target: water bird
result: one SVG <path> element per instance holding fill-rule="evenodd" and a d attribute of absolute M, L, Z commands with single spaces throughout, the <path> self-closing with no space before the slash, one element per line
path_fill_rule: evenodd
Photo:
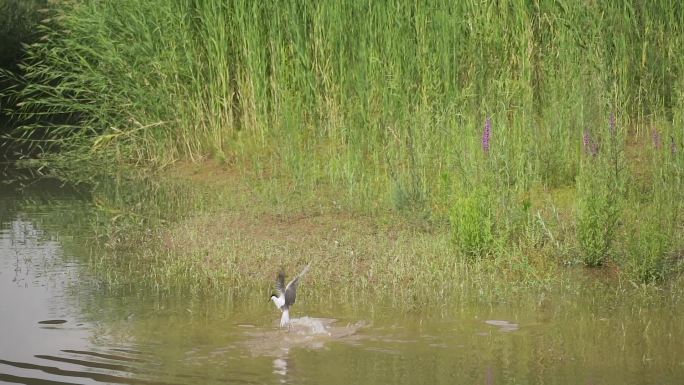
<path fill-rule="evenodd" d="M 289 308 L 295 303 L 297 286 L 301 278 L 308 270 L 311 264 L 310 262 L 299 274 L 286 285 L 285 284 L 285 274 L 282 270 L 278 273 L 276 281 L 276 290 L 277 294 L 272 294 L 270 298 L 278 309 L 280 309 L 282 313 L 280 323 L 281 328 L 286 326 L 289 328 L 289 324 L 290 320 L 289 315 Z"/>

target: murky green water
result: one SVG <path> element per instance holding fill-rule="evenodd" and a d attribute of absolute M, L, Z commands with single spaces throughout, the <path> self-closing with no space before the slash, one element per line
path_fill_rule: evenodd
<path fill-rule="evenodd" d="M 275 328 L 280 315 L 267 300 L 268 292 L 197 298 L 188 296 L 162 297 L 143 290 L 113 291 L 90 274 L 87 265 L 91 249 L 86 241 L 94 214 L 85 195 L 53 183 L 39 182 L 17 191 L 18 183 L 0 186 L 0 383 L 49 384 L 80 384 L 103 383 L 130 384 L 223 384 L 249 383 L 264 384 L 507 384 L 684 384 L 684 310 L 670 298 L 636 306 L 629 298 L 570 294 L 517 296 L 504 303 L 450 304 L 439 310 L 405 313 L 385 303 L 327 303 L 313 299 L 314 292 L 303 291 L 293 311 L 293 317 L 337 318 L 321 332 L 303 327 L 286 333 Z"/>

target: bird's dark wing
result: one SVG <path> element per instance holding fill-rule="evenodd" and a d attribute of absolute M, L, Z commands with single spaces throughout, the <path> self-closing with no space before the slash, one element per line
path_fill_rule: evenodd
<path fill-rule="evenodd" d="M 285 292 L 285 306 L 288 307 L 295 303 L 296 295 L 296 291 L 299 280 L 299 275 L 298 277 L 291 281 L 287 286 L 287 288 Z"/>
<path fill-rule="evenodd" d="M 289 307 L 291 305 L 295 303 L 296 297 L 296 290 L 301 277 L 307 272 L 311 264 L 310 262 L 292 281 L 288 283 L 285 292 L 285 306 Z"/>
<path fill-rule="evenodd" d="M 286 291 L 285 288 L 285 273 L 281 270 L 278 274 L 276 282 L 276 290 L 279 294 L 284 295 Z"/>

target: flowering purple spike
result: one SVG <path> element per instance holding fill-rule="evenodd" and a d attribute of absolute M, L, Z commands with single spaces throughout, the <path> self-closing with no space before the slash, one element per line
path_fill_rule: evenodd
<path fill-rule="evenodd" d="M 591 142 L 590 151 L 591 155 L 595 157 L 598 154 L 599 150 L 599 144 L 593 141 Z"/>
<path fill-rule="evenodd" d="M 584 147 L 585 151 L 588 151 L 590 143 L 591 143 L 591 139 L 589 131 L 586 128 L 583 133 L 583 149 Z"/>
<path fill-rule="evenodd" d="M 586 153 L 596 157 L 597 153 L 598 155 L 599 149 L 598 143 L 593 140 L 588 129 L 585 129 L 583 133 L 583 148 L 585 152 Z"/>
<path fill-rule="evenodd" d="M 486 120 L 481 140 L 482 147 L 484 152 L 488 153 L 490 148 L 491 128 L 491 117 L 487 117 Z"/>
<path fill-rule="evenodd" d="M 615 135 L 616 131 L 616 120 L 615 113 L 611 113 L 609 122 L 609 126 L 611 135 Z"/>
<path fill-rule="evenodd" d="M 656 149 L 660 149 L 662 146 L 661 137 L 658 131 L 654 126 L 652 129 L 652 138 L 653 144 Z"/>
<path fill-rule="evenodd" d="M 671 135 L 670 137 L 671 139 L 671 143 L 670 148 L 672 156 L 673 155 L 675 155 L 677 151 L 677 145 L 675 141 L 674 136 Z"/>

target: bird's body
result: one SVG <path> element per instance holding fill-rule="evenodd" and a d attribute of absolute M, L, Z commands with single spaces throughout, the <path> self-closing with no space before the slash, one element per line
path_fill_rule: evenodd
<path fill-rule="evenodd" d="M 290 319 L 289 316 L 289 308 L 295 303 L 297 286 L 301 277 L 309 270 L 310 262 L 299 274 L 286 285 L 285 284 L 285 274 L 282 270 L 278 274 L 276 282 L 276 289 L 277 295 L 275 294 L 271 295 L 270 299 L 274 302 L 275 306 L 282 312 L 280 324 L 280 327 L 289 326 Z"/>

